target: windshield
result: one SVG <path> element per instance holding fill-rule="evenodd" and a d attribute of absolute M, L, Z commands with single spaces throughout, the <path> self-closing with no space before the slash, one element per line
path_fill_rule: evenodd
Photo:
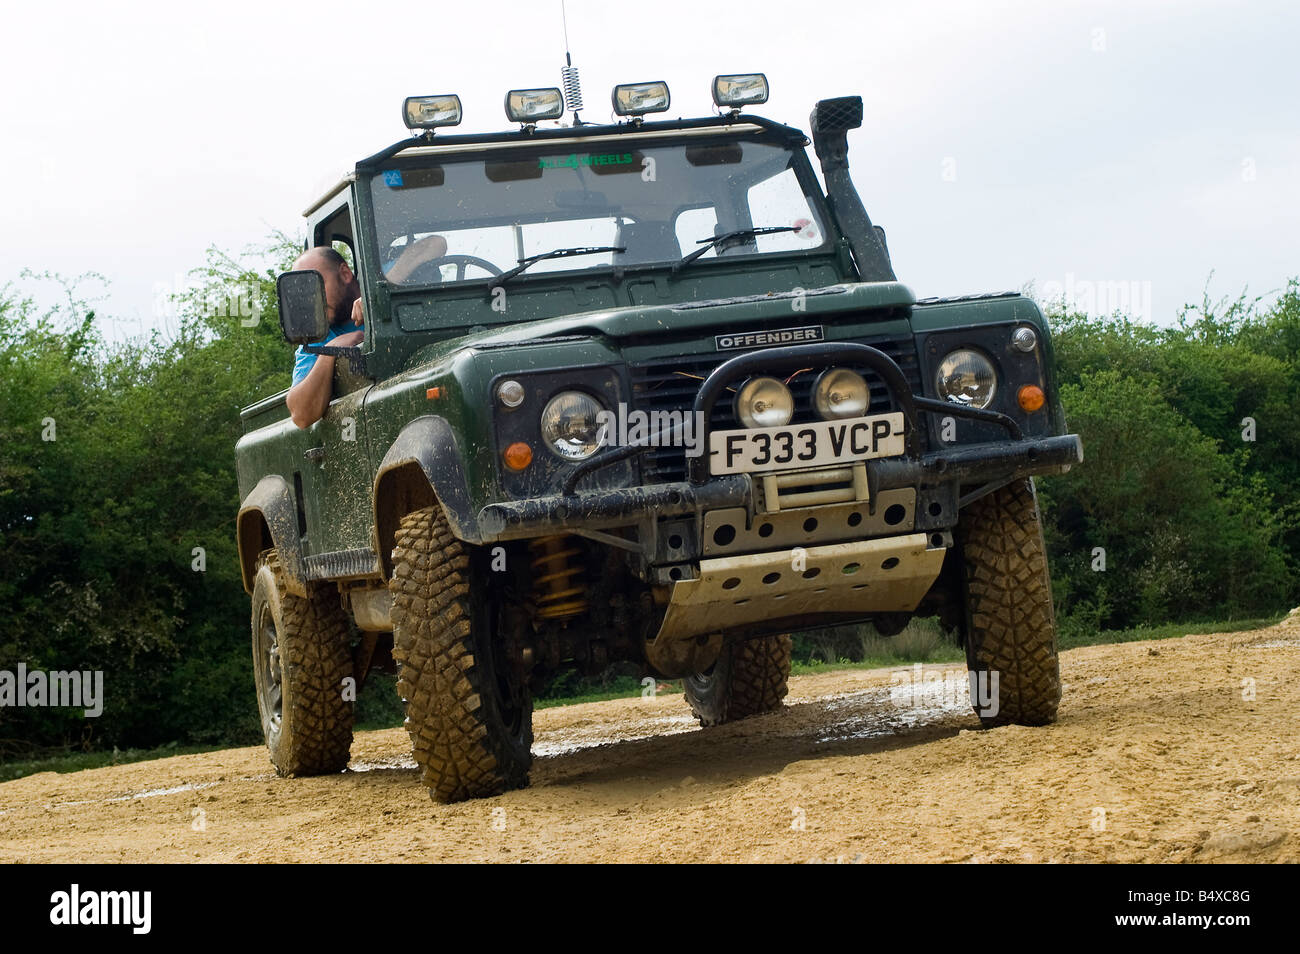
<path fill-rule="evenodd" d="M 734 238 L 706 251 L 694 268 L 714 258 L 815 250 L 825 244 L 825 234 L 816 203 L 808 197 L 795 171 L 796 153 L 781 144 L 730 137 L 652 145 L 605 141 L 503 150 L 493 157 L 401 159 L 372 178 L 371 186 L 381 265 L 392 281 L 407 285 L 483 280 L 514 268 L 524 258 L 561 249 L 602 246 L 626 250 L 537 260 L 516 281 L 549 272 L 676 263 L 720 235 L 741 230 L 786 226 L 786 230 Z M 446 241 L 446 254 L 415 267 L 393 268 L 420 240 L 437 235 Z"/>

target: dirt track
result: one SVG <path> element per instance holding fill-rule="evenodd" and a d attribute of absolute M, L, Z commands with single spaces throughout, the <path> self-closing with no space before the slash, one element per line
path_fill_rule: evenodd
<path fill-rule="evenodd" d="M 538 712 L 532 788 L 493 799 L 436 806 L 419 785 L 402 729 L 359 734 L 350 772 L 329 778 L 277 779 L 260 746 L 65 774 L 45 773 L 0 785 L 0 861 L 955 861 L 1300 861 L 1300 614 L 1268 630 L 1086 648 L 1062 655 L 1065 690 L 1059 723 L 1045 729 L 1005 728 L 986 733 L 955 692 L 911 691 L 899 670 L 851 671 L 794 678 L 785 712 L 717 729 L 698 731 L 680 694 L 597 703 Z M 1256 699 L 1243 700 L 1243 680 L 1253 680 Z"/>

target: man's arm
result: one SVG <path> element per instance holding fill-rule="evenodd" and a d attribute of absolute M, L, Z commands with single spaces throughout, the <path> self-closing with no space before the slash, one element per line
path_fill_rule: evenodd
<path fill-rule="evenodd" d="M 335 357 L 328 355 L 318 355 L 307 376 L 292 387 L 285 399 L 293 422 L 298 428 L 307 428 L 322 417 L 327 409 L 332 395 Z M 329 344 L 337 346 L 337 338 Z"/>
<path fill-rule="evenodd" d="M 335 357 L 331 355 L 317 355 L 314 363 L 306 377 L 291 387 L 286 397 L 286 403 L 294 424 L 300 428 L 307 428 L 323 417 L 332 398 Z M 360 345 L 364 338 L 364 330 L 336 336 L 327 343 L 331 347 L 355 347 Z M 361 300 L 357 299 L 353 307 L 353 322 L 359 324 L 363 321 Z"/>

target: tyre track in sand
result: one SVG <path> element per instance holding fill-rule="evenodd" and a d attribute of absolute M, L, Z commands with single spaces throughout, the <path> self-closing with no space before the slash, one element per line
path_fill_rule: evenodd
<path fill-rule="evenodd" d="M 925 667 L 949 676 L 942 693 L 901 685 L 911 670 L 840 671 L 793 678 L 784 711 L 717 728 L 697 729 L 681 694 L 585 704 L 537 712 L 532 787 L 489 799 L 439 806 L 423 791 L 403 729 L 358 733 L 349 771 L 324 778 L 276 778 L 263 747 L 233 749 L 64 774 L 46 773 L 0 784 L 0 861 L 515 861 L 1106 861 L 1111 862 L 1300 861 L 1300 615 L 1299 611 L 1270 630 L 1080 648 L 1062 654 L 1063 701 L 1058 722 L 1045 728 L 1006 727 L 985 732 L 954 687 L 963 684 L 964 666 Z"/>

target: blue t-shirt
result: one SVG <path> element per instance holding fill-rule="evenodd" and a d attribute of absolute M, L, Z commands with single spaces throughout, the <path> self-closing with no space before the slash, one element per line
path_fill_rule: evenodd
<path fill-rule="evenodd" d="M 311 370 L 319 356 L 313 353 L 305 352 L 301 346 L 295 350 L 295 360 L 292 375 L 292 384 L 296 385 L 306 377 Z M 331 326 L 323 339 L 315 344 L 324 345 L 340 335 L 362 330 L 362 326 L 348 321 Z"/>

